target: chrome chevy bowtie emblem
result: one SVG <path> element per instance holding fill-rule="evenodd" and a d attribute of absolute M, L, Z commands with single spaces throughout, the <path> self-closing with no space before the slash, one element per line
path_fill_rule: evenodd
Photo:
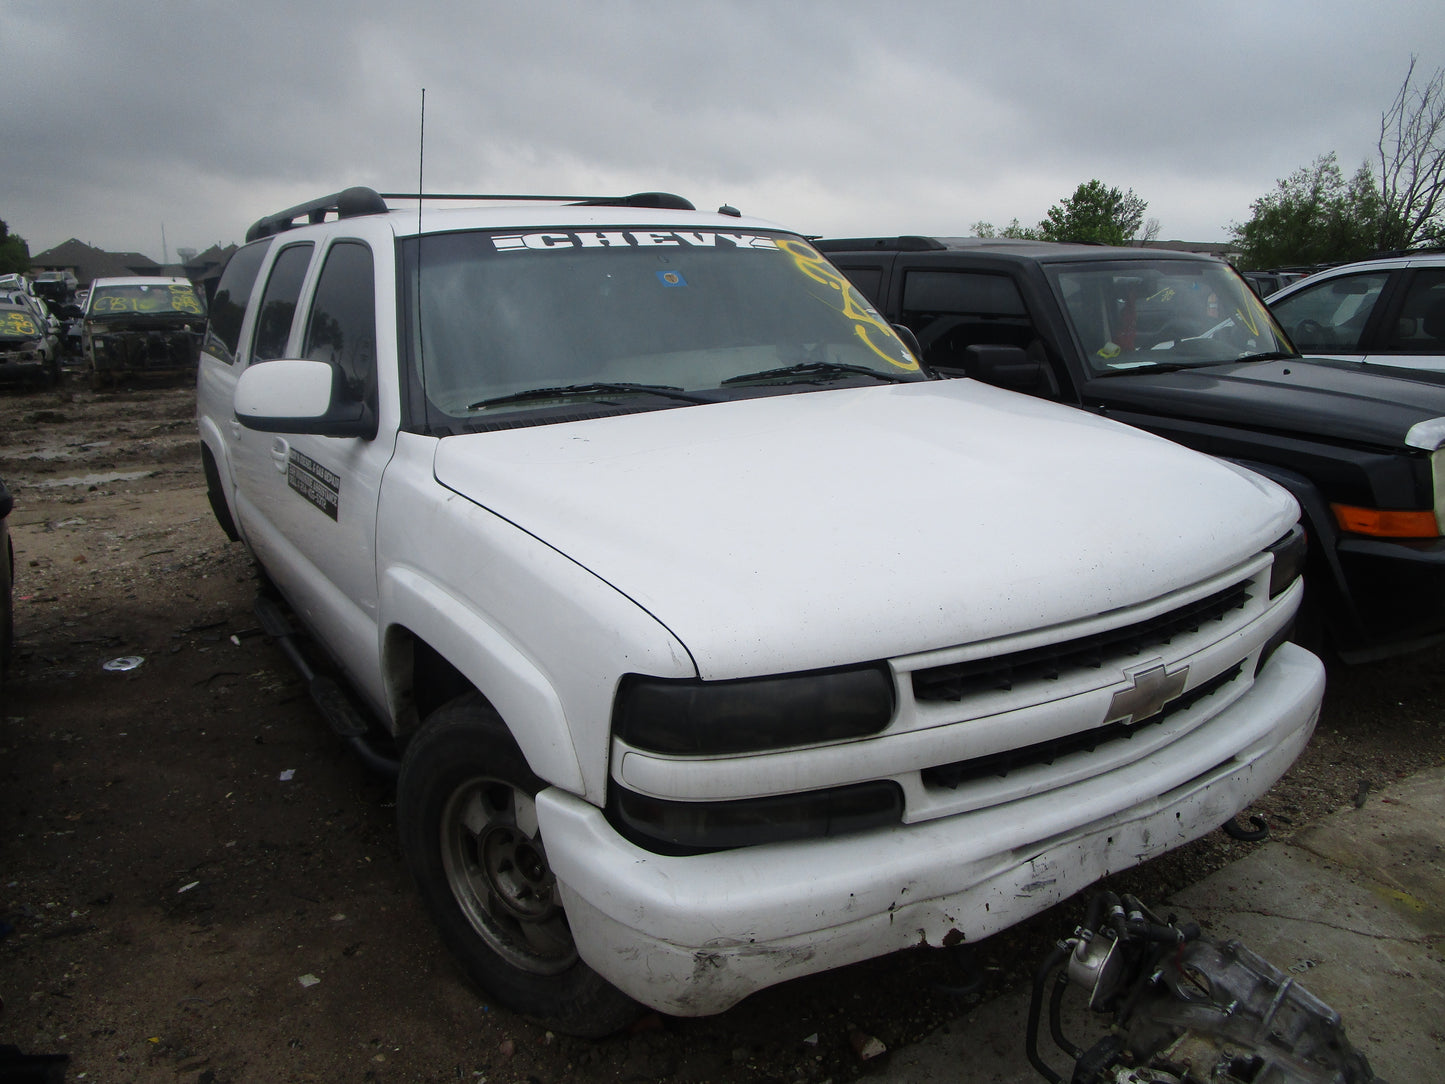
<path fill-rule="evenodd" d="M 1144 720 L 1160 712 L 1168 702 L 1176 698 L 1184 691 L 1189 669 L 1187 664 L 1170 673 L 1163 664 L 1159 663 L 1142 669 L 1126 672 L 1125 677 L 1132 685 L 1115 693 L 1104 723 L 1124 721 L 1132 722 Z"/>

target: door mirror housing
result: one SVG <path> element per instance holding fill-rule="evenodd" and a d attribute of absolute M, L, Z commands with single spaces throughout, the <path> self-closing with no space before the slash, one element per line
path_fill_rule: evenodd
<path fill-rule="evenodd" d="M 252 364 L 243 371 L 237 381 L 234 399 L 235 416 L 241 424 L 255 431 L 373 439 L 377 432 L 377 417 L 368 404 L 348 394 L 344 374 L 338 366 L 324 361 L 299 359 L 281 359 Z"/>

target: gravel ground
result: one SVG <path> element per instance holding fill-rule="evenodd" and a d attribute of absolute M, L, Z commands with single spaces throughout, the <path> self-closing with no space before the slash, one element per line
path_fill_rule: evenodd
<path fill-rule="evenodd" d="M 396 848 L 391 790 L 344 753 L 310 706 L 300 683 L 250 614 L 256 584 L 246 554 L 218 531 L 206 503 L 194 431 L 194 397 L 189 387 L 88 392 L 72 376 L 56 392 L 0 392 L 0 474 L 16 494 L 17 652 L 0 737 L 0 1045 L 69 1056 L 71 1081 L 498 1081 L 845 1082 L 883 1063 L 862 1054 L 909 1044 L 939 1026 L 964 1027 L 975 999 L 1020 981 L 1083 909 L 1077 900 L 966 951 L 911 951 L 764 991 L 724 1015 L 695 1021 L 648 1016 L 631 1032 L 596 1044 L 558 1036 L 488 1004 L 460 978 L 421 911 Z M 1301 761 L 1256 808 L 1284 836 L 1342 804 L 1371 799 L 1393 780 L 1444 760 L 1445 653 L 1436 651 L 1332 674 L 1323 722 Z M 1113 886 L 1156 901 L 1248 851 L 1250 846 L 1217 834 L 1113 880 Z M 142 658 L 132 670 L 105 670 L 107 661 Z"/>

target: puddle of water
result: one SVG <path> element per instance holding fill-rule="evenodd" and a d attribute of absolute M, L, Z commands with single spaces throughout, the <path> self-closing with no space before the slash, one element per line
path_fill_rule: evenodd
<path fill-rule="evenodd" d="M 62 448 L 42 448 L 20 453 L 11 454 L 8 458 L 23 460 L 56 461 L 74 459 L 81 455 L 111 446 L 114 442 L 106 440 L 79 444 L 72 444 Z"/>
<path fill-rule="evenodd" d="M 73 486 L 90 486 L 143 479 L 155 475 L 155 471 L 145 471 L 99 473 L 65 478 L 36 481 L 30 484 L 37 488 L 49 488 Z"/>

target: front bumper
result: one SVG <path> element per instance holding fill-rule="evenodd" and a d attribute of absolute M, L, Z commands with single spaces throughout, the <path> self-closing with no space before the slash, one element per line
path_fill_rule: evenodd
<path fill-rule="evenodd" d="M 19 351 L 0 351 L 0 383 L 21 382 L 45 378 L 52 368 L 52 363 L 48 358 L 26 352 L 27 356 L 22 359 Z"/>
<path fill-rule="evenodd" d="M 580 955 L 591 967 L 635 1000 L 670 1015 L 695 1016 L 723 1011 L 754 991 L 783 981 L 911 947 L 979 940 L 1048 907 L 1110 873 L 1138 864 L 1215 829 L 1263 794 L 1293 763 L 1314 729 L 1324 689 L 1324 670 L 1314 655 L 1287 643 L 1273 657 L 1249 689 L 1208 728 L 1113 772 L 992 807 L 854 836 L 755 847 L 687 857 L 659 856 L 620 839 L 597 808 L 554 787 L 537 795 L 538 822 Z"/>
<path fill-rule="evenodd" d="M 88 334 L 85 351 L 90 369 L 98 373 L 158 373 L 195 372 L 198 363 L 200 340 L 199 333 L 184 329 L 141 329 L 137 328 Z"/>

